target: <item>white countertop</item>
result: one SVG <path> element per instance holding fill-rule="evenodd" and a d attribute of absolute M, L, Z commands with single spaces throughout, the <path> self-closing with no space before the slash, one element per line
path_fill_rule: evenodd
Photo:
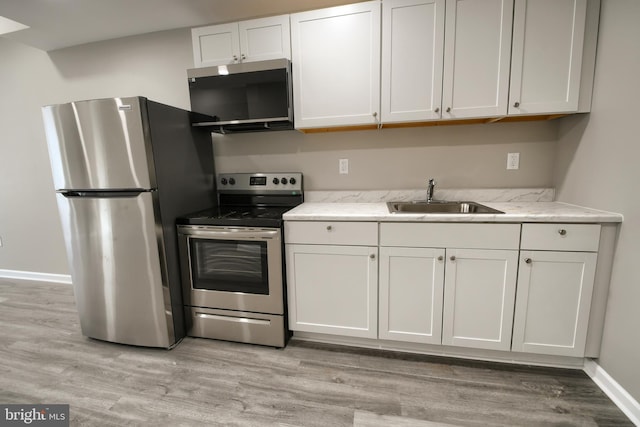
<path fill-rule="evenodd" d="M 484 205 L 504 212 L 504 214 L 423 214 L 390 214 L 385 202 L 365 203 L 342 203 L 306 202 L 285 213 L 283 217 L 285 221 L 366 221 L 399 222 L 547 222 L 603 223 L 612 222 L 622 222 L 623 218 L 620 214 L 592 209 L 560 202 L 478 202 Z"/>

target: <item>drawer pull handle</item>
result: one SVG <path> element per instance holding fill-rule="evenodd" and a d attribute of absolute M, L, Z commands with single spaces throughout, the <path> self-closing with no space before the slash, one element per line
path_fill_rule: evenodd
<path fill-rule="evenodd" d="M 560 229 L 559 231 L 558 229 L 558 233 L 562 236 L 565 236 L 567 233 L 568 232 L 564 229 Z"/>
<path fill-rule="evenodd" d="M 331 231 L 332 230 L 332 226 L 330 225 L 329 224 L 326 228 L 327 231 Z"/>
<path fill-rule="evenodd" d="M 371 254 L 369 255 L 370 259 L 374 260 L 376 258 L 375 254 Z"/>
<path fill-rule="evenodd" d="M 532 263 L 532 259 L 530 258 L 526 258 L 525 261 L 525 263 L 530 264 Z"/>
<path fill-rule="evenodd" d="M 202 313 L 196 312 L 195 314 L 198 318 L 215 320 L 231 322 L 235 323 L 254 324 L 268 326 L 272 323 L 268 320 L 251 318 L 237 317 L 239 318 L 234 317 L 219 315 Z"/>
<path fill-rule="evenodd" d="M 451 261 L 455 261 L 456 259 L 456 257 L 452 255 L 450 258 Z"/>
<path fill-rule="evenodd" d="M 437 260 L 439 261 L 443 261 L 444 257 L 442 256 L 438 256 Z"/>

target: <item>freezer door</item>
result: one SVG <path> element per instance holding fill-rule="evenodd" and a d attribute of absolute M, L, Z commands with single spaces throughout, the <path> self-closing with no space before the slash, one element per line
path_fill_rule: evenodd
<path fill-rule="evenodd" d="M 154 187 L 153 168 L 149 168 L 151 152 L 146 123 L 146 116 L 144 98 L 132 97 L 82 101 L 43 107 L 42 111 L 53 174 L 55 189 L 116 189 L 137 188 L 146 189 Z"/>
<path fill-rule="evenodd" d="M 172 313 L 164 264 L 162 260 L 161 228 L 156 231 L 153 207 L 152 192 L 142 192 L 137 195 L 128 194 L 124 197 L 86 197 L 61 194 L 56 195 L 61 216 L 82 332 L 86 336 L 108 341 L 132 345 L 168 348 L 175 343 Z"/>

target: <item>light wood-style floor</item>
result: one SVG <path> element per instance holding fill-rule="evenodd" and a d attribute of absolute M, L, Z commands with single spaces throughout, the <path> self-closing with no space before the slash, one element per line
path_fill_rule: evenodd
<path fill-rule="evenodd" d="M 162 425 L 181 426 L 225 425 L 236 426 L 443 426 L 632 426 L 631 422 L 582 371 L 504 365 L 308 343 L 293 340 L 284 350 L 188 337 L 172 350 L 138 348 L 92 340 L 81 335 L 71 285 L 0 279 L 0 403 L 70 403 L 71 425 L 85 426 Z"/>

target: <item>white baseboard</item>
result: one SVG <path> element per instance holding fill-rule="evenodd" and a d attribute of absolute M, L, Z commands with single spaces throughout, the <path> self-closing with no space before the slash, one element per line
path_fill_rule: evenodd
<path fill-rule="evenodd" d="M 0 269 L 0 278 L 4 278 L 24 280 L 39 281 L 61 283 L 68 284 L 72 284 L 70 275 L 57 274 L 34 272 L 11 270 L 6 270 Z"/>
<path fill-rule="evenodd" d="M 584 370 L 601 389 L 636 426 L 640 426 L 640 404 L 613 378 L 597 363 L 591 359 L 585 359 Z"/>

